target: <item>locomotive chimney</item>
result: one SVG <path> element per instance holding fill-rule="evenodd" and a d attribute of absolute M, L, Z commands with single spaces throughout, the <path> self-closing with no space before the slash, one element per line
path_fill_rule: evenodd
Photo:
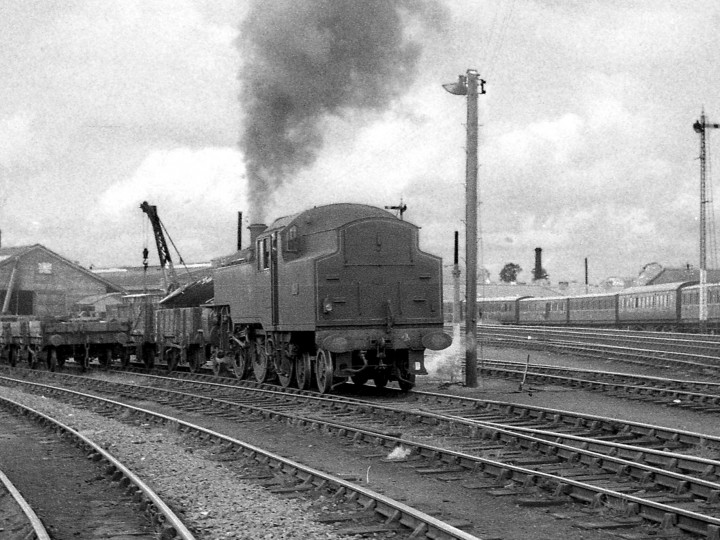
<path fill-rule="evenodd" d="M 264 224 L 260 224 L 256 223 L 248 226 L 250 233 L 250 245 L 254 247 L 257 237 L 268 227 Z"/>
<path fill-rule="evenodd" d="M 535 250 L 535 263 L 534 278 L 535 280 L 539 279 L 542 275 L 542 250 L 539 246 Z"/>

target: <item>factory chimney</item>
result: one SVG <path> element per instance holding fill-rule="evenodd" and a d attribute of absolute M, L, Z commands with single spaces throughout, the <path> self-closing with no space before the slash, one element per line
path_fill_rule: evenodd
<path fill-rule="evenodd" d="M 242 212 L 238 212 L 237 236 L 237 251 L 240 251 L 242 248 L 242 222 L 243 216 Z"/>
<path fill-rule="evenodd" d="M 542 264 L 542 249 L 538 246 L 535 250 L 535 266 L 533 274 L 533 279 L 536 280 L 541 279 L 543 275 Z"/>

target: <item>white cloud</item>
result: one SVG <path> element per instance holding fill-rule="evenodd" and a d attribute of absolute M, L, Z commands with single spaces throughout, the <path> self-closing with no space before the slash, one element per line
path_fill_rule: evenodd
<path fill-rule="evenodd" d="M 27 112 L 20 112 L 5 118 L 0 118 L 0 166 L 8 167 L 27 164 L 32 155 L 37 153 L 34 144 L 35 135 L 32 126 L 34 118 L 32 114 Z"/>
<path fill-rule="evenodd" d="M 243 160 L 238 150 L 230 148 L 207 148 L 198 150 L 185 148 L 151 152 L 131 177 L 109 187 L 100 197 L 100 207 L 103 213 L 115 218 L 122 219 L 128 210 L 139 206 L 140 202 L 147 199 L 152 204 L 163 204 L 170 209 L 185 206 L 206 210 L 219 207 L 224 209 L 242 207 L 246 198 Z"/>

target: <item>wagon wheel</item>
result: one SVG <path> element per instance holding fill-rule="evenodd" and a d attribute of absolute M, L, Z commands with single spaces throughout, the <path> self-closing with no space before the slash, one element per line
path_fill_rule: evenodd
<path fill-rule="evenodd" d="M 203 364 L 205 363 L 202 357 L 202 347 L 194 347 L 188 351 L 187 356 L 189 368 L 190 372 L 194 373 L 198 371 Z"/>
<path fill-rule="evenodd" d="M 174 371 L 178 364 L 178 356 L 179 350 L 174 347 L 170 347 L 165 349 L 164 354 L 166 362 L 166 368 L 168 372 Z"/>
<path fill-rule="evenodd" d="M 37 352 L 28 346 L 26 350 L 28 364 L 30 369 L 37 369 L 39 363 L 38 358 Z"/>
<path fill-rule="evenodd" d="M 373 378 L 376 387 L 381 388 L 385 388 L 389 380 L 389 375 L 387 369 L 376 369 Z"/>
<path fill-rule="evenodd" d="M 269 380 L 272 374 L 272 363 L 271 352 L 273 349 L 271 340 L 266 340 L 258 339 L 256 342 L 255 353 L 253 357 L 253 370 L 256 381 L 260 383 L 263 383 Z"/>
<path fill-rule="evenodd" d="M 317 354 L 316 359 L 316 370 L 315 372 L 318 389 L 320 393 L 329 393 L 332 388 L 334 368 L 333 367 L 333 362 L 331 353 L 324 350 L 325 349 L 320 349 Z"/>
<path fill-rule="evenodd" d="M 126 347 L 122 347 L 120 351 L 120 363 L 122 368 L 127 368 L 130 364 L 130 352 L 128 348 Z"/>
<path fill-rule="evenodd" d="M 80 350 L 74 356 L 75 361 L 80 367 L 81 372 L 86 372 L 88 368 L 89 362 L 89 351 L 87 346 L 81 346 Z"/>
<path fill-rule="evenodd" d="M 9 344 L 8 349 L 8 360 L 9 364 L 11 367 L 15 367 L 17 363 L 17 351 L 15 346 Z"/>
<path fill-rule="evenodd" d="M 282 387 L 286 388 L 292 385 L 295 380 L 295 359 L 290 357 L 285 353 L 283 352 L 279 368 L 277 372 L 278 378 Z"/>
<path fill-rule="evenodd" d="M 55 347 L 50 347 L 47 352 L 47 360 L 46 360 L 49 371 L 53 372 L 56 370 L 58 363 L 58 358 L 57 351 Z"/>
<path fill-rule="evenodd" d="M 154 368 L 155 360 L 155 354 L 152 345 L 143 345 L 142 350 L 142 359 L 144 364 L 147 369 L 151 369 Z"/>
<path fill-rule="evenodd" d="M 307 390 L 310 388 L 312 381 L 312 365 L 311 358 L 309 353 L 303 353 L 295 359 L 295 377 L 298 389 Z"/>
<path fill-rule="evenodd" d="M 102 349 L 98 357 L 98 360 L 100 364 L 104 369 L 108 369 L 112 362 L 112 349 L 109 347 Z"/>

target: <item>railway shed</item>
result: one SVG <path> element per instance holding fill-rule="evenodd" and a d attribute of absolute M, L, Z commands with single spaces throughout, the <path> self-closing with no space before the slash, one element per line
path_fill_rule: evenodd
<path fill-rule="evenodd" d="M 123 293 L 123 289 L 89 270 L 65 258 L 40 244 L 26 246 L 8 247 L 0 248 L 0 305 L 4 316 L 34 316 L 44 318 L 63 318 L 78 314 L 80 309 L 78 302 L 85 298 L 113 293 Z"/>

